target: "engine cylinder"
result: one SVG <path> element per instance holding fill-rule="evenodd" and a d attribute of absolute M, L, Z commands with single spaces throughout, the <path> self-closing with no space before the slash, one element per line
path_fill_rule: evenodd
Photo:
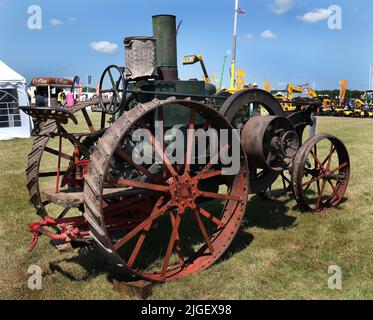
<path fill-rule="evenodd" d="M 292 162 L 300 146 L 299 138 L 292 124 L 286 117 L 276 116 L 258 116 L 250 119 L 244 127 L 241 134 L 241 138 L 245 153 L 246 153 L 249 165 L 253 168 L 257 168 L 279 172 L 288 169 Z"/>

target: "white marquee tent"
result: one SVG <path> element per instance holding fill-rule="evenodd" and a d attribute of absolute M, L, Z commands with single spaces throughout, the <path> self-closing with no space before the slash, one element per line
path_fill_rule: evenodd
<path fill-rule="evenodd" d="M 31 135 L 32 122 L 29 116 L 28 116 L 23 112 L 18 109 L 18 106 L 29 106 L 29 101 L 27 93 L 25 78 L 20 75 L 3 62 L 0 59 L 0 140 L 7 140 L 17 138 L 29 138 Z"/>

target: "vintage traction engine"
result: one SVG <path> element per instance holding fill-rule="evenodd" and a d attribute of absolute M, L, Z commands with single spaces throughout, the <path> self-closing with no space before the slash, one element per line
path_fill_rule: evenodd
<path fill-rule="evenodd" d="M 178 78 L 175 16 L 159 15 L 153 17 L 154 36 L 150 37 L 133 37 L 125 39 L 126 67 L 110 66 L 103 73 L 100 84 L 100 96 L 98 100 L 79 104 L 70 110 L 53 108 L 23 107 L 23 111 L 43 122 L 40 134 L 35 140 L 28 161 L 26 172 L 30 200 L 42 220 L 29 226 L 33 235 L 32 250 L 41 234 L 61 243 L 76 246 L 94 244 L 115 265 L 128 274 L 152 281 L 161 282 L 175 280 L 208 268 L 222 256 L 234 238 L 244 217 L 249 194 L 257 194 L 266 199 L 276 199 L 285 195 L 293 195 L 301 209 L 318 212 L 336 206 L 342 201 L 348 184 L 350 169 L 349 157 L 345 145 L 337 138 L 327 134 L 318 135 L 302 143 L 303 130 L 312 123 L 310 115 L 321 103 L 314 100 L 303 101 L 304 110 L 285 117 L 279 102 L 270 94 L 258 89 L 247 89 L 232 95 L 223 92 L 217 93 L 214 86 L 195 80 L 183 81 Z M 193 130 L 199 129 L 227 133 L 228 139 L 213 152 L 212 138 L 205 143 L 196 138 Z M 221 159 L 224 152 L 233 157 L 234 139 L 240 136 L 238 170 L 228 175 L 227 163 Z M 183 162 L 172 163 L 169 149 L 176 141 L 176 132 L 184 132 Z M 93 123 L 86 108 L 91 105 L 94 112 L 101 113 L 101 123 Z M 140 128 L 149 134 L 148 141 L 132 138 Z M 87 125 L 87 132 L 74 132 L 78 119 Z M 250 118 L 249 106 L 261 112 Z M 138 162 L 137 156 L 160 161 Z M 199 154 L 205 154 L 207 161 L 198 163 Z M 137 152 L 140 142 L 144 148 Z"/>

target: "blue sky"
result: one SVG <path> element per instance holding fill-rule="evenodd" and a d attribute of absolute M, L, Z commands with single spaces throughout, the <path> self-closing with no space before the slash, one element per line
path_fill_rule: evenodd
<path fill-rule="evenodd" d="M 123 37 L 136 35 L 151 35 L 151 15 L 164 13 L 175 14 L 183 22 L 178 37 L 179 62 L 183 55 L 199 53 L 203 55 L 210 74 L 214 72 L 220 75 L 224 55 L 232 46 L 234 0 L 135 0 L 0 0 L 0 25 L 1 33 L 0 58 L 28 79 L 38 76 L 71 76 L 78 75 L 85 79 L 87 74 L 93 75 L 93 81 L 97 82 L 102 71 L 109 64 L 124 65 Z M 350 89 L 368 89 L 368 65 L 373 62 L 373 43 L 371 38 L 373 29 L 373 1 L 356 0 L 240 0 L 240 7 L 246 9 L 247 13 L 239 16 L 239 25 L 237 61 L 238 67 L 247 70 L 247 82 L 257 81 L 261 85 L 266 78 L 274 88 L 283 89 L 289 81 L 298 84 L 315 82 L 317 90 L 338 88 L 339 79 L 348 79 Z M 27 10 L 30 5 L 39 5 L 42 10 L 43 30 L 31 30 L 27 28 L 28 15 Z M 328 25 L 328 9 L 330 5 L 339 5 L 342 9 L 343 19 L 342 30 L 329 30 Z M 202 77 L 199 66 L 183 66 L 179 63 L 180 79 Z M 99 46 L 91 44 L 101 41 L 110 42 Z M 228 84 L 228 68 L 224 82 Z M 99 52 L 105 49 L 110 52 Z"/>

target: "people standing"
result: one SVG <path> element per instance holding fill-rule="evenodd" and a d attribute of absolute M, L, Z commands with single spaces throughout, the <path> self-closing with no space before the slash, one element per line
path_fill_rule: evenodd
<path fill-rule="evenodd" d="M 65 99 L 65 95 L 63 90 L 61 89 L 58 94 L 57 97 L 58 106 L 59 108 L 63 107 L 63 102 Z"/>
<path fill-rule="evenodd" d="M 67 93 L 66 97 L 67 107 L 70 108 L 74 107 L 75 103 L 74 100 L 74 96 L 72 92 L 71 91 Z"/>
<path fill-rule="evenodd" d="M 34 93 L 35 95 L 35 106 L 38 107 L 45 107 L 45 100 L 44 96 L 38 91 L 36 89 Z"/>

